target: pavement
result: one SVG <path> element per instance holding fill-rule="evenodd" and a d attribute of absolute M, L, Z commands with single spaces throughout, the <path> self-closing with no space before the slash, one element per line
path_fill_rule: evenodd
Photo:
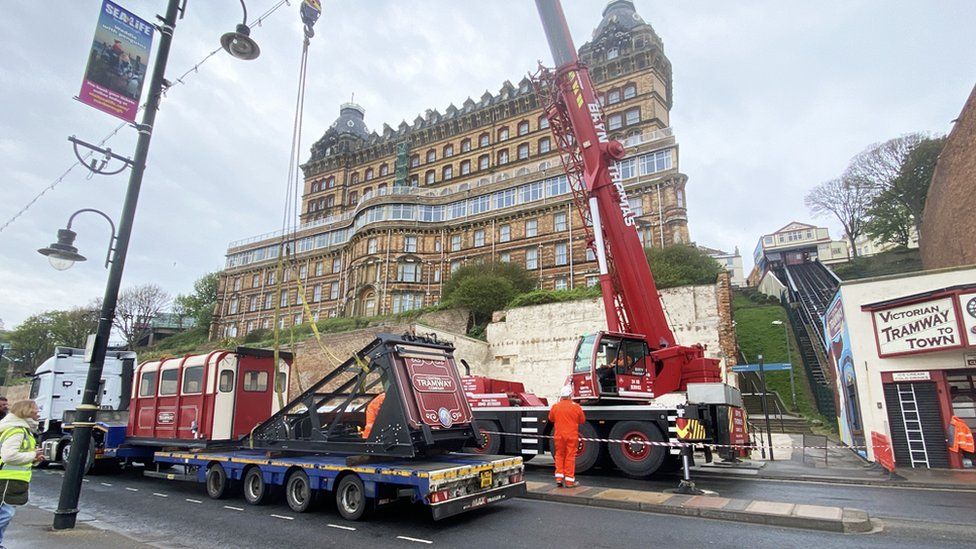
<path fill-rule="evenodd" d="M 150 547 L 118 532 L 99 527 L 99 522 L 90 517 L 81 515 L 74 529 L 64 530 L 53 530 L 51 525 L 54 517 L 53 511 L 43 509 L 34 504 L 29 503 L 17 508 L 16 514 L 6 531 L 4 545 L 5 549 L 26 549 L 49 548 L 68 549 L 88 549 L 94 547 L 105 549 L 122 549 L 136 547 Z"/>
<path fill-rule="evenodd" d="M 863 533 L 871 531 L 873 526 L 867 513 L 863 510 L 838 507 L 755 500 L 734 499 L 709 495 L 686 495 L 664 492 L 610 488 L 578 486 L 573 488 L 561 488 L 552 483 L 528 481 L 528 498 L 533 499 L 654 513 L 686 516 L 846 533 Z"/>

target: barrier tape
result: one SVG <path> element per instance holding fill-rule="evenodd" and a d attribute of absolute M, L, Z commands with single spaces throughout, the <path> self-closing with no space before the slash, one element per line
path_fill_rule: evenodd
<path fill-rule="evenodd" d="M 578 438 L 584 441 L 654 446 L 675 447 L 679 448 L 688 447 L 728 448 L 758 450 L 771 448 L 778 449 L 868 449 L 865 445 L 840 446 L 836 445 L 828 446 L 768 445 L 744 444 L 721 444 L 701 442 L 692 442 L 670 441 L 665 442 L 593 438 L 585 437 Z M 543 438 L 548 439 L 555 439 L 553 435 L 547 435 L 523 433 L 513 433 L 479 430 L 480 433 L 507 436 L 514 436 L 533 439 Z M 875 449 L 888 448 L 888 446 L 878 445 Z"/>

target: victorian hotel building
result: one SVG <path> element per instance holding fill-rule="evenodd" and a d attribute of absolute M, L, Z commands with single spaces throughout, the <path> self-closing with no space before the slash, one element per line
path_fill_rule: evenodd
<path fill-rule="evenodd" d="M 273 233 L 230 243 L 221 282 L 212 336 L 235 337 L 272 326 L 277 304 L 283 313 L 282 327 L 306 321 L 302 299 L 306 300 L 313 317 L 385 315 L 438 304 L 443 283 L 459 266 L 486 261 L 516 262 L 537 275 L 541 289 L 565 289 L 597 283 L 597 264 L 584 242 L 584 232 L 550 130 L 530 81 L 526 77 L 516 85 L 505 81 L 499 92 L 447 107 L 443 113 L 433 110 L 395 128 L 384 124 L 381 133 L 368 131 L 362 106 L 342 104 L 339 118 L 313 146 L 305 164 L 301 222 L 296 231 L 289 231 L 295 268 L 282 277 L 280 303 L 275 303 L 279 282 L 275 277 L 282 234 Z M 625 143 L 628 155 L 619 165 L 645 247 L 689 242 L 684 191 L 687 177 L 679 172 L 678 148 L 668 119 L 672 101 L 671 67 L 657 33 L 637 14 L 630 0 L 613 0 L 606 7 L 591 40 L 579 49 L 604 104 L 610 136 Z"/>

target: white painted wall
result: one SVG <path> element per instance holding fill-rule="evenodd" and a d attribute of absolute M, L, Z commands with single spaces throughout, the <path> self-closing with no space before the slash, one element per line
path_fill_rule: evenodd
<path fill-rule="evenodd" d="M 487 337 L 491 361 L 485 368 L 491 377 L 523 382 L 528 390 L 546 398 L 555 398 L 570 372 L 570 368 L 578 337 L 607 328 L 601 299 L 588 300 L 509 309 L 502 320 L 488 325 Z M 706 356 L 720 358 L 718 305 L 716 288 L 713 284 L 666 289 L 661 291 L 665 309 L 678 343 L 687 345 L 701 343 L 707 346 Z M 729 375 L 729 382 L 734 383 L 735 376 Z"/>

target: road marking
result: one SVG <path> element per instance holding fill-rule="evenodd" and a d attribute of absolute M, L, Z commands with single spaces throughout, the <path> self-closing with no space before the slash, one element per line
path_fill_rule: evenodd
<path fill-rule="evenodd" d="M 166 494 L 160 493 L 152 493 L 152 495 L 165 498 L 170 497 Z"/>
<path fill-rule="evenodd" d="M 327 524 L 328 527 L 345 530 L 352 531 L 356 531 L 356 528 L 342 525 L 331 524 Z"/>
<path fill-rule="evenodd" d="M 792 483 L 813 484 L 832 486 L 842 486 L 856 488 L 899 490 L 911 490 L 940 492 L 963 493 L 976 493 L 975 489 L 959 489 L 935 487 L 884 485 L 872 484 L 822 481 L 818 480 L 774 479 L 776 478 L 761 478 L 751 477 L 747 480 L 752 480 L 760 482 Z M 730 480 L 730 477 L 720 477 L 726 480 Z"/>
<path fill-rule="evenodd" d="M 128 487 L 124 488 L 129 491 L 136 492 L 140 491 L 139 490 L 135 488 Z"/>
<path fill-rule="evenodd" d="M 198 504 L 202 504 L 202 501 L 189 498 L 185 498 L 185 501 Z"/>
<path fill-rule="evenodd" d="M 84 483 L 85 482 L 90 482 L 90 480 L 88 479 L 82 479 Z"/>
<path fill-rule="evenodd" d="M 271 514 L 272 517 L 287 520 L 294 520 L 294 517 L 279 515 L 275 514 Z"/>
<path fill-rule="evenodd" d="M 226 509 L 228 509 L 238 511 L 244 511 L 244 508 L 235 507 L 233 506 L 226 505 L 222 506 Z"/>
<path fill-rule="evenodd" d="M 415 538 L 404 536 L 397 536 L 397 539 L 400 539 L 415 542 L 427 544 L 431 544 L 434 542 L 430 540 L 428 540 Z"/>
<path fill-rule="evenodd" d="M 101 482 L 100 484 L 104 486 L 111 487 L 112 485 L 111 483 Z"/>

